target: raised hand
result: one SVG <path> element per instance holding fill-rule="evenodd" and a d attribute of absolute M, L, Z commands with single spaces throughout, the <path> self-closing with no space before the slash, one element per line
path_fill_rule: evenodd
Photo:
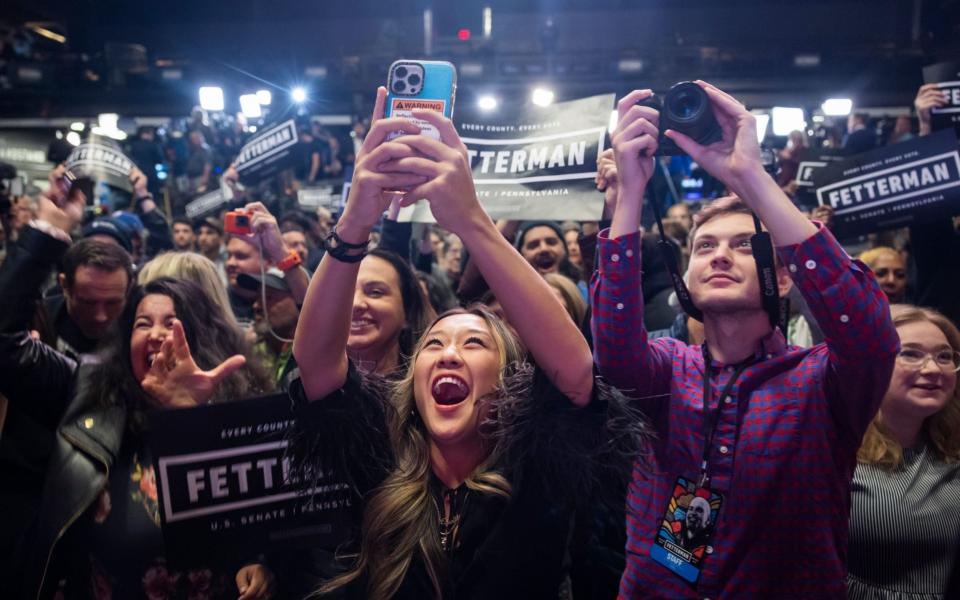
<path fill-rule="evenodd" d="M 144 173 L 137 167 L 133 165 L 129 173 L 129 179 L 133 188 L 134 195 L 134 199 L 144 198 L 149 195 L 148 184 L 148 179 Z"/>
<path fill-rule="evenodd" d="M 628 201 L 640 205 L 647 183 L 654 173 L 655 165 L 653 156 L 657 148 L 659 112 L 651 107 L 637 105 L 637 103 L 650 97 L 653 93 L 649 89 L 633 91 L 619 101 L 617 106 L 618 114 L 617 126 L 611 136 L 614 158 L 619 184 L 619 202 Z"/>
<path fill-rule="evenodd" d="M 359 243 L 366 240 L 372 228 L 400 190 L 406 190 L 423 183 L 424 177 L 415 174 L 382 172 L 380 168 L 384 162 L 414 155 L 414 151 L 408 146 L 398 142 L 399 138 L 387 141 L 388 135 L 398 133 L 413 135 L 420 133 L 420 128 L 404 118 L 383 118 L 387 91 L 382 85 L 378 89 L 371 127 L 356 157 L 354 174 L 347 203 L 337 228 L 341 238 L 348 242 Z"/>
<path fill-rule="evenodd" d="M 704 89 L 710 99 L 714 114 L 722 131 L 723 139 L 708 146 L 702 146 L 683 134 L 670 129 L 664 133 L 708 172 L 722 181 L 736 193 L 743 179 L 754 174 L 757 169 L 761 169 L 759 144 L 757 138 L 755 117 L 736 99 L 708 83 L 698 80 L 694 82 Z"/>
<path fill-rule="evenodd" d="M 149 370 L 141 383 L 142 388 L 160 406 L 166 408 L 184 408 L 206 403 L 212 395 L 218 383 L 245 364 L 246 360 L 243 355 L 234 355 L 208 371 L 201 370 L 194 361 L 188 345 L 182 323 L 175 318 L 172 325 L 172 334 L 165 339 Z"/>
<path fill-rule="evenodd" d="M 82 220 L 87 199 L 82 191 L 77 190 L 71 195 L 67 187 L 66 170 L 63 165 L 59 165 L 51 171 L 48 177 L 50 185 L 45 195 L 40 195 L 37 214 L 38 219 L 46 221 L 56 228 L 67 234 Z"/>
<path fill-rule="evenodd" d="M 461 235 L 465 228 L 478 222 L 489 223 L 489 218 L 478 203 L 466 147 L 462 142 L 451 121 L 442 115 L 432 111 L 414 111 L 414 117 L 430 122 L 440 134 L 440 141 L 422 135 L 398 137 L 394 142 L 407 146 L 409 150 L 407 155 L 384 162 L 381 169 L 398 176 L 404 174 L 424 177 L 424 182 L 410 189 L 401 203 L 404 207 L 422 199 L 429 201 L 432 214 L 440 226 Z"/>
<path fill-rule="evenodd" d="M 654 155 L 658 146 L 658 135 L 659 113 L 654 108 L 636 104 L 652 95 L 652 90 L 633 90 L 618 102 L 618 123 L 611 137 L 614 163 L 613 168 L 617 179 L 616 192 L 609 195 L 615 197 L 610 234 L 613 239 L 637 232 L 640 224 L 643 197 L 648 182 L 653 175 L 655 167 Z M 610 188 L 607 178 L 611 176 L 611 167 L 604 158 L 603 165 L 598 160 L 598 168 L 603 167 L 606 171 L 605 180 Z M 605 201 L 611 200 L 605 193 Z M 611 208 L 608 203 L 607 210 Z"/>
<path fill-rule="evenodd" d="M 919 122 L 920 135 L 928 135 L 931 131 L 931 108 L 941 108 L 947 104 L 947 100 L 944 91 L 935 84 L 923 84 L 919 89 L 914 104 L 917 114 Z"/>
<path fill-rule="evenodd" d="M 245 205 L 243 210 L 252 213 L 251 224 L 252 234 L 237 236 L 255 246 L 261 245 L 266 259 L 274 263 L 283 259 L 287 254 L 288 250 L 284 242 L 276 219 L 261 202 L 253 202 Z"/>

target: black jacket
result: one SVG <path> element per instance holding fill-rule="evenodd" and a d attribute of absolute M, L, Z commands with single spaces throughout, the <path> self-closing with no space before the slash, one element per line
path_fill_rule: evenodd
<path fill-rule="evenodd" d="M 18 570 L 22 575 L 22 596 L 28 598 L 39 597 L 42 587 L 57 583 L 47 576 L 56 545 L 70 527 L 90 506 L 107 483 L 110 471 L 119 451 L 126 420 L 126 410 L 122 402 L 100 402 L 83 391 L 90 367 L 78 368 L 76 362 L 23 332 L 18 335 L 0 335 L 0 369 L 8 375 L 5 393 L 10 402 L 40 422 L 57 429 L 47 467 L 48 475 L 37 508 L 37 517 L 21 552 L 16 555 Z"/>
<path fill-rule="evenodd" d="M 28 498 L 32 496 L 31 511 L 4 515 L 4 520 L 18 525 L 3 542 L 14 547 L 12 571 L 4 581 L 22 580 L 23 597 L 36 597 L 56 543 L 67 529 L 91 504 L 105 484 L 122 439 L 126 414 L 121 402 L 110 405 L 97 402 L 83 394 L 81 382 L 86 380 L 88 367 L 80 368 L 77 362 L 43 343 L 30 337 L 27 327 L 40 294 L 40 286 L 52 266 L 67 248 L 67 244 L 32 228 L 26 228 L 18 241 L 20 248 L 13 260 L 5 263 L 0 271 L 0 302 L 5 308 L 0 314 L 0 390 L 9 400 L 11 413 L 16 415 L 18 425 L 29 421 L 47 434 L 46 453 L 34 457 L 37 464 L 28 465 L 30 470 L 48 473 L 43 494 L 38 483 L 32 483 L 29 489 L 17 490 Z M 4 481 L 11 481 L 17 466 L 4 459 L 0 464 Z M 23 431 L 11 431 L 12 423 L 8 422 L 7 433 L 15 437 Z"/>

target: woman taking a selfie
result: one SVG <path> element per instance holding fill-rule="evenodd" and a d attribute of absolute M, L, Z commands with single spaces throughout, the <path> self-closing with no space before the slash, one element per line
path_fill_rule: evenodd
<path fill-rule="evenodd" d="M 303 430 L 295 452 L 313 468 L 334 468 L 349 477 L 360 503 L 359 528 L 347 570 L 320 586 L 321 595 L 338 590 L 356 598 L 556 598 L 560 590 L 574 499 L 592 481 L 588 462 L 598 448 L 613 449 L 613 442 L 601 443 L 610 393 L 597 402 L 590 350 L 548 285 L 500 234 L 477 202 L 465 149 L 449 120 L 433 113 L 415 113 L 439 129 L 441 141 L 420 135 L 417 127 L 402 119 L 376 119 L 358 157 L 351 195 L 333 241 L 311 283 L 293 346 L 302 374 L 291 390 Z M 503 323 L 483 307 L 451 310 L 434 321 L 417 344 L 403 378 L 392 387 L 359 372 L 348 356 L 345 345 L 356 319 L 350 296 L 369 233 L 398 189 L 408 190 L 403 202 L 426 198 L 439 224 L 462 238 L 539 368 L 525 367 L 520 343 Z M 374 117 L 382 115 L 385 89 L 379 89 Z M 406 134 L 386 142 L 387 134 L 397 130 Z"/>

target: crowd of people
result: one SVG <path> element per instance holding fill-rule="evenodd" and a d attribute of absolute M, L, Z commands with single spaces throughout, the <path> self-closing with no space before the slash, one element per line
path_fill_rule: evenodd
<path fill-rule="evenodd" d="M 2 428 L 4 586 L 14 597 L 125 598 L 432 598 L 960 598 L 960 289 L 960 234 L 955 220 L 840 241 L 831 233 L 832 211 L 825 206 L 806 213 L 793 202 L 797 135 L 784 152 L 784 170 L 772 174 L 761 161 L 754 117 L 735 98 L 706 82 L 697 82 L 710 100 L 724 139 L 707 147 L 671 129 L 665 134 L 726 189 L 721 198 L 701 203 L 677 202 L 666 210 L 661 231 L 643 221 L 657 167 L 659 114 L 643 104 L 651 90 L 636 90 L 619 100 L 617 125 L 597 165 L 596 185 L 606 202 L 598 222 L 492 221 L 476 197 L 466 148 L 450 120 L 431 111 L 413 113 L 439 131 L 439 139 L 423 136 L 414 121 L 383 117 L 386 89 L 378 89 L 372 119 L 353 156 L 344 156 L 317 130 L 292 180 L 311 182 L 353 166 L 349 196 L 341 213 L 308 212 L 237 185 L 229 153 L 240 141 L 213 137 L 198 116 L 183 155 L 145 129 L 131 145 L 130 206 L 90 220 L 83 190 L 63 185 L 64 166 L 52 170 L 48 191 L 12 205 L 0 275 L 0 389 L 5 409 Z M 296 417 L 290 450 L 305 475 L 329 468 L 345 475 L 356 510 L 350 540 L 336 551 L 289 558 L 267 550 L 178 572 L 165 555 L 149 439 L 149 412 L 237 401 L 279 391 L 290 397 Z M 230 232 L 221 213 L 192 219 L 164 214 L 144 165 L 170 159 L 186 197 L 211 189 L 216 165 L 250 223 L 249 233 Z M 426 199 L 437 224 L 423 227 L 395 220 L 398 208 Z M 930 109 L 944 100 L 926 85 L 915 99 L 920 135 L 930 134 Z M 850 118 L 849 146 L 870 148 L 862 120 Z M 657 245 L 673 248 L 673 263 Z"/>

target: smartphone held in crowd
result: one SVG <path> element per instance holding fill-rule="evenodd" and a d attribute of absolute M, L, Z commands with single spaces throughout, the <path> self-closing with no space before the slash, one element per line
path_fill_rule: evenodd
<path fill-rule="evenodd" d="M 895 145 L 880 147 L 866 115 L 852 111 L 843 141 L 826 162 L 809 158 L 826 147 L 798 129 L 775 151 L 738 94 L 699 79 L 591 99 L 609 130 L 561 109 L 527 132 L 454 119 L 459 72 L 450 61 L 399 59 L 365 100 L 368 111 L 345 142 L 305 115 L 280 119 L 245 137 L 213 130 L 197 113 L 174 143 L 147 127 L 124 145 L 95 136 L 59 161 L 43 187 L 7 198 L 0 275 L 0 451 L 4 598 L 166 598 L 575 599 L 960 598 L 960 237 L 954 167 L 937 165 L 948 150 L 960 166 L 957 142 L 937 115 L 953 102 L 936 82 L 920 86 L 915 102 L 918 136 L 905 123 Z M 593 221 L 559 203 L 537 213 L 560 185 L 590 196 Z M 180 153 L 176 176 L 159 182 L 141 166 L 164 161 L 166 152 Z M 680 184 L 694 177 L 705 192 L 689 199 Z M 532 218 L 510 218 L 501 208 L 513 202 Z M 697 174 L 675 178 L 677 164 Z"/>

